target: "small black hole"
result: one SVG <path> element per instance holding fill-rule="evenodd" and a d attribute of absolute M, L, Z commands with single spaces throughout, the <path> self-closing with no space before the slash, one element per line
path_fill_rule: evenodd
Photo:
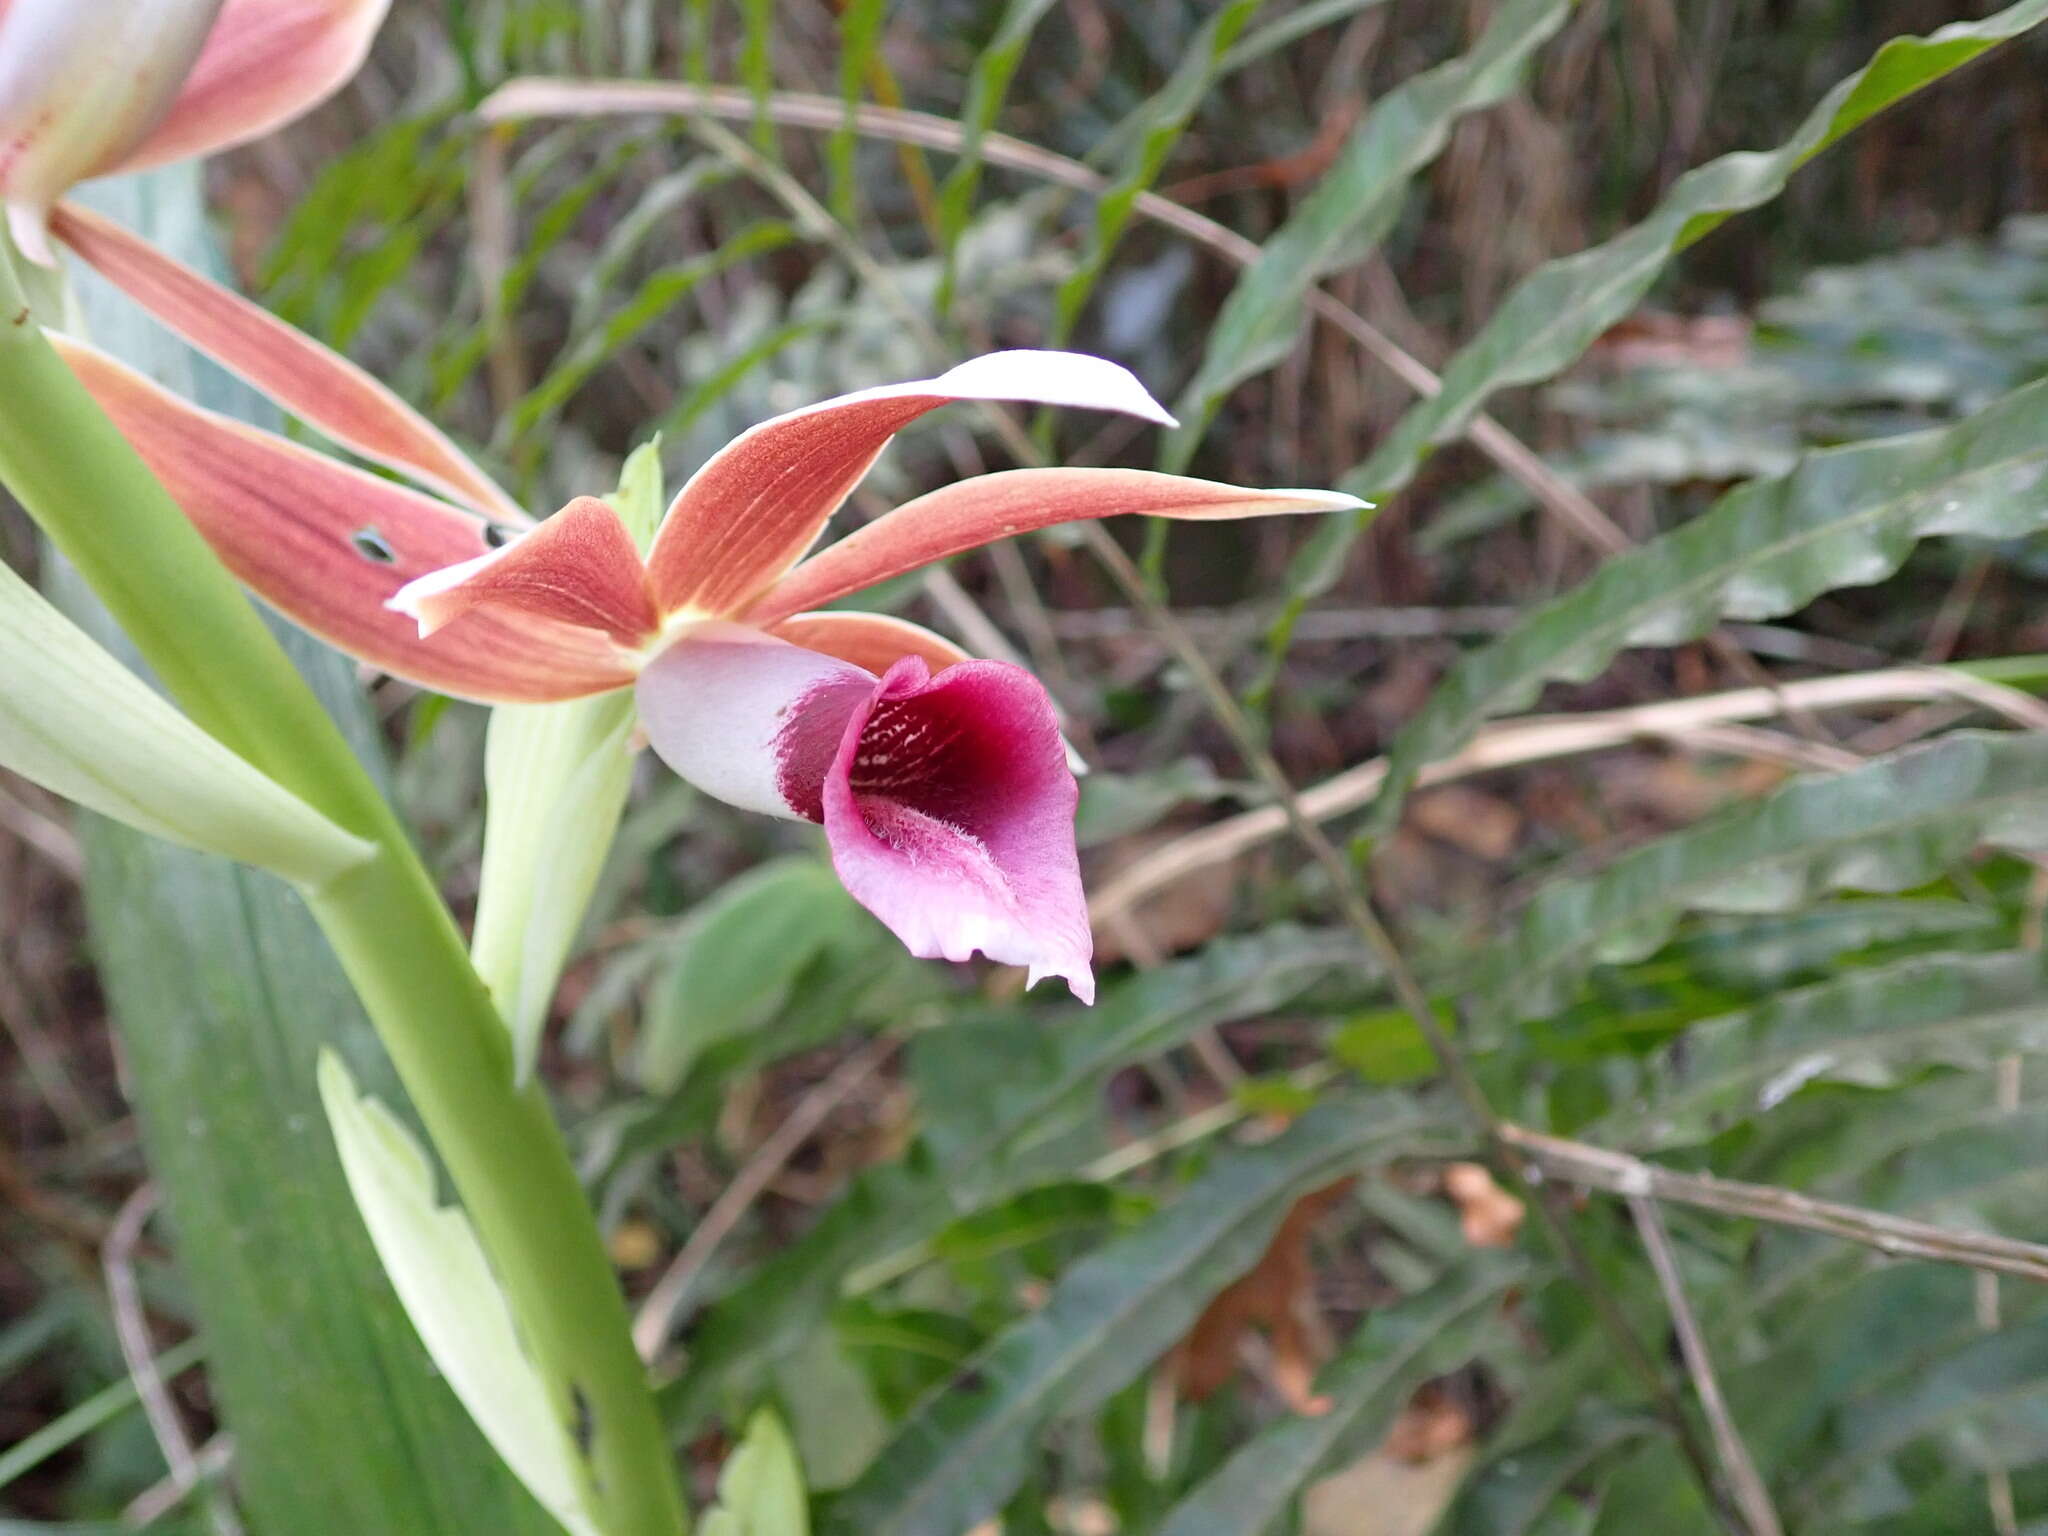
<path fill-rule="evenodd" d="M 350 535 L 350 543 L 360 556 L 375 563 L 388 565 L 396 563 L 396 552 L 380 532 L 373 526 L 366 526 Z"/>
<path fill-rule="evenodd" d="M 484 531 L 484 541 L 490 549 L 499 549 L 512 542 L 516 536 L 517 531 L 495 523 L 486 523 Z"/>

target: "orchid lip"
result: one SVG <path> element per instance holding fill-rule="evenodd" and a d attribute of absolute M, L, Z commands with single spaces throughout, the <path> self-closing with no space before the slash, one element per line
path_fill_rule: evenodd
<path fill-rule="evenodd" d="M 740 808 L 823 824 L 835 867 L 850 892 L 920 957 L 965 960 L 975 954 L 1066 978 L 1077 996 L 1091 996 L 1090 942 L 1073 836 L 1076 789 L 1048 697 L 1029 673 L 1008 663 L 966 660 L 935 674 L 921 657 L 905 654 L 881 675 L 738 624 L 713 622 L 668 647 L 637 683 L 641 718 L 657 755 L 701 791 Z"/>

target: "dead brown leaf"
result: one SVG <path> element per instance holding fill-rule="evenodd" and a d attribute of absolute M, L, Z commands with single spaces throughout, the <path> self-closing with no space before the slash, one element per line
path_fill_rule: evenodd
<path fill-rule="evenodd" d="M 1269 1385 L 1297 1413 L 1313 1416 L 1327 1412 L 1332 1404 L 1312 1390 L 1314 1376 L 1328 1348 L 1327 1330 L 1316 1304 L 1309 1238 L 1317 1222 L 1355 1183 L 1348 1177 L 1303 1196 L 1286 1215 L 1264 1255 L 1251 1270 L 1216 1295 L 1174 1353 L 1170 1365 L 1184 1397 L 1197 1402 L 1213 1394 L 1234 1377 L 1241 1367 L 1245 1344 L 1262 1332 L 1270 1353 Z"/>
<path fill-rule="evenodd" d="M 1426 1383 L 1419 1389 L 1391 1427 L 1382 1448 L 1392 1457 L 1410 1465 L 1426 1463 L 1472 1442 L 1476 1428 L 1471 1410 L 1436 1383 Z"/>
<path fill-rule="evenodd" d="M 1508 801 L 1469 786 L 1449 785 L 1418 794 L 1411 803 L 1408 814 L 1415 828 L 1484 861 L 1500 862 L 1515 850 L 1523 824 L 1521 815 Z"/>
<path fill-rule="evenodd" d="M 1461 1162 L 1448 1165 L 1442 1175 L 1443 1192 L 1459 1209 L 1463 1235 L 1471 1246 L 1505 1248 L 1514 1244 L 1525 1216 L 1524 1202 L 1500 1188 L 1487 1168 L 1478 1163 Z"/>

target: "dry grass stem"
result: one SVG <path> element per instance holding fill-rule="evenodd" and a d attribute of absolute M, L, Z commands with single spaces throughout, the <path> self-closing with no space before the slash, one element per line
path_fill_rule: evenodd
<path fill-rule="evenodd" d="M 1535 716 L 1489 724 L 1463 750 L 1424 769 L 1417 784 L 1427 786 L 1498 769 L 1609 749 L 1645 739 L 1721 751 L 1730 750 L 1729 738 L 1711 734 L 1719 727 L 1780 716 L 1789 704 L 1816 711 L 1960 698 L 1992 708 L 1990 689 L 2002 696 L 2009 716 L 2013 696 L 2038 709 L 2040 701 L 1966 674 L 1915 666 L 1735 690 L 1713 695 L 1576 715 Z M 1194 872 L 1231 859 L 1288 831 L 1288 818 L 1280 808 L 1266 805 L 1205 826 L 1140 858 L 1098 889 L 1091 901 L 1091 918 L 1099 925 L 1119 921 L 1153 893 Z M 1323 822 L 1362 808 L 1376 796 L 1387 775 L 1386 758 L 1374 758 L 1303 791 L 1297 797 L 1303 814 Z M 1828 758 L 1837 767 L 1856 761 L 1852 753 Z"/>
<path fill-rule="evenodd" d="M 1738 1510 L 1753 1536 L 1782 1536 L 1782 1528 L 1762 1479 L 1722 1395 L 1710 1354 L 1684 1289 L 1675 1254 L 1658 1205 L 1646 1196 L 1630 1195 L 1627 1202 L 1666 1301 L 1683 1358 L 1711 1432 Z"/>
<path fill-rule="evenodd" d="M 2048 1246 L 1990 1234 L 1963 1231 L 1806 1196 L 1784 1189 L 1673 1171 L 1635 1157 L 1511 1126 L 1502 1127 L 1501 1138 L 1553 1181 L 1574 1183 L 1632 1197 L 1647 1197 L 1716 1211 L 1722 1214 L 1821 1233 L 1874 1248 L 1888 1257 L 1926 1259 L 2048 1283 Z"/>

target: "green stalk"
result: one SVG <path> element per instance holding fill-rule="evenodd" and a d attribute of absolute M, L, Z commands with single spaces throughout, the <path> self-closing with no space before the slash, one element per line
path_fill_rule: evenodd
<path fill-rule="evenodd" d="M 595 1509 L 606 1536 L 672 1536 L 686 1527 L 680 1491 L 644 1371 L 631 1343 L 627 1312 L 588 1203 L 539 1087 L 515 1090 L 506 1031 L 468 960 L 461 937 L 394 812 L 214 553 L 42 336 L 6 258 L 0 255 L 0 477 L 98 594 L 175 699 L 202 728 L 341 825 L 378 845 L 376 857 L 306 897 L 383 1040 L 477 1230 L 563 1423 L 588 1451 Z"/>

